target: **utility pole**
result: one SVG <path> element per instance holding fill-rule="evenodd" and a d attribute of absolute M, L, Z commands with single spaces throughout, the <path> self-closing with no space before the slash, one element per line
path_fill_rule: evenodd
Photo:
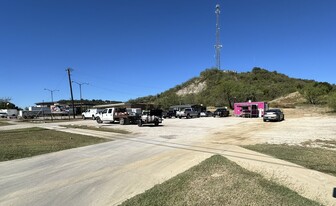
<path fill-rule="evenodd" d="M 71 99 L 72 103 L 73 115 L 74 120 L 75 118 L 75 111 L 74 102 L 73 95 L 72 86 L 71 75 L 71 71 L 73 71 L 73 69 L 69 68 L 66 69 L 66 70 L 68 74 L 69 83 L 70 87 Z"/>
<path fill-rule="evenodd" d="M 89 85 L 89 83 L 84 83 L 86 82 L 82 83 L 79 83 L 75 81 L 71 81 L 74 83 L 78 84 L 80 89 L 80 100 L 82 100 L 82 93 L 81 86 L 84 85 Z"/>
<path fill-rule="evenodd" d="M 220 68 L 220 51 L 222 47 L 221 43 L 220 42 L 220 24 L 219 22 L 220 18 L 219 20 L 220 12 L 220 6 L 218 3 L 216 6 L 216 12 L 215 10 L 216 16 L 216 43 L 215 47 L 216 53 L 216 66 L 219 70 Z"/>
<path fill-rule="evenodd" d="M 51 102 L 54 103 L 53 98 L 53 92 L 58 91 L 60 90 L 52 90 L 45 88 L 43 89 L 46 90 L 50 91 L 51 95 Z"/>
<path fill-rule="evenodd" d="M 83 112 L 82 109 L 83 104 L 82 99 L 82 93 L 81 86 L 84 85 L 89 85 L 89 83 L 84 83 L 86 82 L 82 83 L 79 83 L 75 81 L 71 81 L 74 83 L 78 84 L 80 89 L 80 104 L 81 102 L 80 109 L 81 109 L 80 112 Z"/>

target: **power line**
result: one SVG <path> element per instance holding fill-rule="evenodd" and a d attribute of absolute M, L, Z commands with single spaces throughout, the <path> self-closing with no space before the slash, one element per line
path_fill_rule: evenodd
<path fill-rule="evenodd" d="M 60 90 L 52 90 L 45 88 L 43 89 L 46 90 L 50 91 L 51 95 L 51 102 L 53 103 L 54 102 L 53 99 L 53 92 L 58 91 Z"/>
<path fill-rule="evenodd" d="M 121 94 L 135 95 L 140 96 L 143 94 L 129 93 L 131 92 L 117 90 L 105 87 L 97 86 L 98 85 L 89 84 L 89 86 L 100 89 L 113 92 Z"/>
<path fill-rule="evenodd" d="M 78 84 L 80 89 L 80 100 L 82 100 L 82 88 L 81 90 L 82 86 L 83 85 L 88 85 L 90 84 L 85 82 L 81 83 L 75 81 L 71 81 L 74 83 Z"/>
<path fill-rule="evenodd" d="M 161 87 L 157 87 L 157 83 L 156 85 L 147 85 L 140 83 L 136 81 L 122 81 L 119 79 L 114 79 L 113 82 L 123 86 L 124 85 L 128 85 L 126 86 L 135 88 L 150 89 L 156 89 L 160 90 L 164 89 Z M 81 76 L 88 77 L 90 78 L 90 86 L 92 86 L 91 82 L 100 82 L 102 81 L 102 77 L 101 76 L 97 76 L 90 74 L 86 73 L 85 71 L 81 71 Z M 93 80 L 97 80 L 98 81 L 93 81 Z"/>

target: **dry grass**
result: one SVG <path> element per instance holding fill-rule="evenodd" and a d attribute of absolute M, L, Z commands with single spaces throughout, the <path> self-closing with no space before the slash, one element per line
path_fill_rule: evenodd
<path fill-rule="evenodd" d="M 124 202 L 122 205 L 130 205 L 134 206 L 141 205 L 194 205 L 254 205 L 258 206 L 263 205 L 320 205 L 317 203 L 307 199 L 299 195 L 295 192 L 285 187 L 264 179 L 261 175 L 249 171 L 243 168 L 223 157 L 219 155 L 215 155 L 200 164 L 177 176 L 159 185 L 154 186 L 153 188 Z"/>
<path fill-rule="evenodd" d="M 312 140 L 308 141 L 302 143 L 303 146 L 319 148 L 327 148 L 336 150 L 336 140 L 323 140 L 317 139 L 313 141 Z"/>
<path fill-rule="evenodd" d="M 319 148 L 317 147 L 312 147 L 312 143 L 317 143 L 321 145 L 325 145 L 324 147 L 336 147 L 336 141 L 330 141 L 318 140 L 316 141 L 305 142 L 303 145 L 305 146 L 290 146 L 285 144 L 279 145 L 266 144 L 252 145 L 244 146 L 245 148 L 253 150 L 258 152 L 267 154 L 275 157 L 281 159 L 303 166 L 307 168 L 315 170 L 336 176 L 336 152 L 335 150 Z"/>
<path fill-rule="evenodd" d="M 0 126 L 2 126 L 13 125 L 11 124 L 6 120 L 0 120 Z"/>
<path fill-rule="evenodd" d="M 98 127 L 83 125 L 64 125 L 63 127 L 69 128 L 73 128 L 86 129 L 98 131 L 110 132 L 124 134 L 130 134 L 131 132 L 125 130 L 112 128 Z"/>
<path fill-rule="evenodd" d="M 4 161 L 28 157 L 67 149 L 95 144 L 105 142 L 110 140 L 100 138 L 68 133 L 39 128 L 31 128 L 27 129 L 22 129 L 1 131 L 0 136 L 0 161 Z"/>
<path fill-rule="evenodd" d="M 269 102 L 270 106 L 272 107 L 289 108 L 294 108 L 298 105 L 301 105 L 305 103 L 306 101 L 302 95 L 298 92 L 293 92 L 295 93 L 292 93 L 282 97 L 280 97 Z"/>

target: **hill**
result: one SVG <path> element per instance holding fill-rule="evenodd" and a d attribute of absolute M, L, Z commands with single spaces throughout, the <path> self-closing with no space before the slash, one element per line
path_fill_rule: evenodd
<path fill-rule="evenodd" d="M 167 109 L 170 105 L 183 104 L 202 104 L 208 106 L 228 106 L 232 108 L 234 102 L 250 101 L 270 101 L 275 99 L 298 91 L 302 91 L 308 85 L 313 85 L 313 87 L 322 85 L 330 91 L 336 86 L 325 82 L 321 83 L 311 80 L 291 78 L 283 74 L 277 72 L 255 67 L 251 72 L 244 72 L 240 73 L 229 71 L 225 71 L 212 68 L 204 71 L 200 73 L 199 77 L 195 77 L 162 93 L 156 95 L 137 98 L 138 99 L 128 100 L 133 103 L 153 103 Z"/>

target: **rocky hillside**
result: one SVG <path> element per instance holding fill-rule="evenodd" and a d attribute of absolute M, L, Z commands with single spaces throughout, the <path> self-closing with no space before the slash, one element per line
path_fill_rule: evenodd
<path fill-rule="evenodd" d="M 232 107 L 233 103 L 250 100 L 253 101 L 270 101 L 287 95 L 292 93 L 297 94 L 299 94 L 294 92 L 300 91 L 308 85 L 314 84 L 318 86 L 321 84 L 330 89 L 335 88 L 335 85 L 331 85 L 327 83 L 319 83 L 311 80 L 307 80 L 291 78 L 283 74 L 273 71 L 272 72 L 261 68 L 253 68 L 251 72 L 244 72 L 240 73 L 232 72 L 226 72 L 222 70 L 214 69 L 207 69 L 200 73 L 199 77 L 193 78 L 182 84 L 154 96 L 141 97 L 130 101 L 130 102 L 143 103 L 153 103 L 159 105 L 163 108 L 167 108 L 171 105 L 182 104 L 202 104 L 208 106 L 227 106 Z"/>

